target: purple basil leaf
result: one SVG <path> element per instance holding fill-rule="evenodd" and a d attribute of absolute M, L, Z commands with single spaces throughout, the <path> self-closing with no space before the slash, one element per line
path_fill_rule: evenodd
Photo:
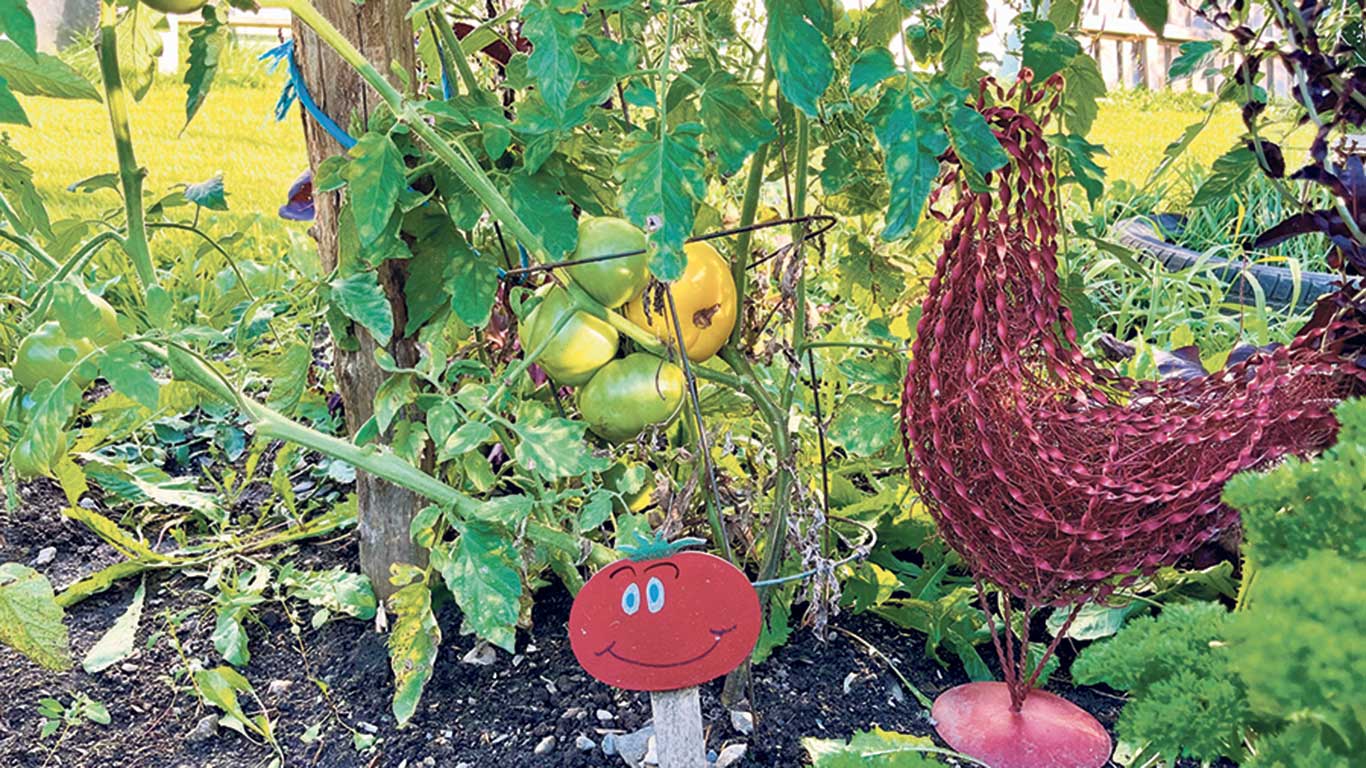
<path fill-rule="evenodd" d="M 303 172 L 291 185 L 287 194 L 287 203 L 279 208 L 279 216 L 287 220 L 298 221 L 313 221 L 315 214 L 312 191 L 313 185 L 313 175 L 311 169 Z"/>
<path fill-rule="evenodd" d="M 1208 375 L 1208 371 L 1204 367 L 1201 360 L 1199 348 L 1195 345 L 1191 345 L 1168 352 L 1164 350 L 1155 350 L 1154 355 L 1158 365 L 1158 371 L 1163 379 L 1173 379 L 1192 380 L 1202 378 Z"/>

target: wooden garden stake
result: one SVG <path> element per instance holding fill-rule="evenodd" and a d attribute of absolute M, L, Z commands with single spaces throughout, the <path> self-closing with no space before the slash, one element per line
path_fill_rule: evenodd
<path fill-rule="evenodd" d="M 703 768 L 707 766 L 698 687 L 692 687 L 679 690 L 651 692 L 651 701 L 659 768 Z"/>

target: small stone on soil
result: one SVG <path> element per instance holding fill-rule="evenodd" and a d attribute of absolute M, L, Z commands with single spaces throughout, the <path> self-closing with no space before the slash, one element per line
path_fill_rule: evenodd
<path fill-rule="evenodd" d="M 184 740 L 187 743 L 192 744 L 206 741 L 212 738 L 217 734 L 218 726 L 218 719 L 216 715 L 208 714 L 201 718 L 193 729 L 185 735 Z"/>
<path fill-rule="evenodd" d="M 366 721 L 359 721 L 355 724 L 357 729 L 369 734 L 376 734 L 379 730 L 377 726 Z"/>
<path fill-rule="evenodd" d="M 730 717 L 731 724 L 734 730 L 744 735 L 749 735 L 753 733 L 754 727 L 753 715 L 749 712 L 738 710 L 730 710 Z"/>
<path fill-rule="evenodd" d="M 50 546 L 40 549 L 33 561 L 33 565 L 37 567 L 41 567 L 49 564 L 55 560 L 57 553 L 57 548 Z"/>
<path fill-rule="evenodd" d="M 275 697 L 284 694 L 293 684 L 292 680 L 278 679 L 270 682 L 267 689 L 268 695 Z"/>
<path fill-rule="evenodd" d="M 556 739 L 554 735 L 544 737 L 534 748 L 534 754 L 539 755 L 546 755 L 553 751 L 556 743 Z"/>
<path fill-rule="evenodd" d="M 596 744 L 593 739 L 583 735 L 579 735 L 575 741 L 575 745 L 578 750 L 584 752 L 590 752 L 596 748 Z"/>
<path fill-rule="evenodd" d="M 479 666 L 490 666 L 496 663 L 496 652 L 492 646 L 487 643 L 481 641 L 462 657 L 461 661 L 464 663 Z"/>
<path fill-rule="evenodd" d="M 595 717 L 602 722 L 608 722 L 616 718 L 610 711 L 601 708 L 596 710 Z"/>
<path fill-rule="evenodd" d="M 733 744 L 723 748 L 715 763 L 716 768 L 728 768 L 738 763 L 745 755 L 747 751 L 747 746 L 743 744 Z"/>

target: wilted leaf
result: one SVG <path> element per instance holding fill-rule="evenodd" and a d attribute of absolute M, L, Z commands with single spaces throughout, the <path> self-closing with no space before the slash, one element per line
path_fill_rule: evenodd
<path fill-rule="evenodd" d="M 228 211 L 222 172 L 202 182 L 187 185 L 184 191 L 184 197 L 189 202 L 207 209 L 221 211 Z"/>
<path fill-rule="evenodd" d="M 87 673 L 95 674 L 128 657 L 134 651 L 136 634 L 142 613 L 145 595 L 145 579 L 137 588 L 128 607 L 89 651 L 82 662 L 82 667 Z"/>
<path fill-rule="evenodd" d="M 392 710 L 400 728 L 406 725 L 415 713 L 424 688 L 432 675 L 442 636 L 432 610 L 430 589 L 428 583 L 419 580 L 403 587 L 389 598 L 389 607 L 396 614 L 388 642 L 391 667 L 394 677 L 394 694 Z"/>
<path fill-rule="evenodd" d="M 33 569 L 14 563 L 0 564 L 0 643 L 10 647 L 47 669 L 61 671 L 70 668 L 71 664 L 67 630 L 63 622 L 63 611 L 55 601 L 51 585 L 45 577 Z"/>
<path fill-rule="evenodd" d="M 434 549 L 432 555 L 433 564 L 439 568 L 447 585 L 464 615 L 464 622 L 478 637 L 511 652 L 515 651 L 515 626 L 519 615 L 522 586 L 519 555 L 498 526 L 473 520 L 461 525 L 459 538 L 449 553 L 441 548 Z"/>

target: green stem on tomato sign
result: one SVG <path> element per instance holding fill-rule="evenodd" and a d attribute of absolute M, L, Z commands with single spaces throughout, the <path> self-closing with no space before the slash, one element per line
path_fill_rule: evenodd
<path fill-rule="evenodd" d="M 145 292 L 157 284 L 144 221 L 142 186 L 143 172 L 137 163 L 133 146 L 125 92 L 120 73 L 116 28 L 119 4 L 114 0 L 102 0 L 100 16 L 99 61 L 106 102 L 119 165 L 119 174 L 127 223 L 127 234 L 123 244 L 133 264 Z"/>

